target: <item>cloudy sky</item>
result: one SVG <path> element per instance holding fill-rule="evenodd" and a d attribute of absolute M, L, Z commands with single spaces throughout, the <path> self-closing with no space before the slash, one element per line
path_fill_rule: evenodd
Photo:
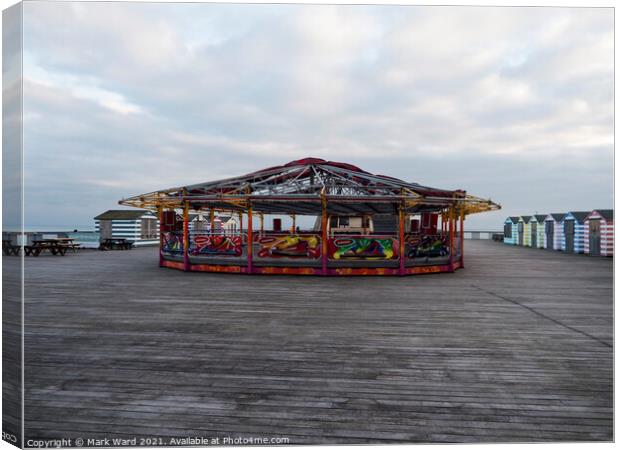
<path fill-rule="evenodd" d="M 309 156 L 349 162 L 371 171 L 442 188 L 460 188 L 503 204 L 502 212 L 469 217 L 468 228 L 501 229 L 504 216 L 612 207 L 613 167 L 613 11 L 609 9 L 374 6 L 343 6 L 28 2 L 24 6 L 24 132 L 27 227 L 93 227 L 92 216 L 117 206 L 118 199 L 153 190 L 231 176 Z"/>

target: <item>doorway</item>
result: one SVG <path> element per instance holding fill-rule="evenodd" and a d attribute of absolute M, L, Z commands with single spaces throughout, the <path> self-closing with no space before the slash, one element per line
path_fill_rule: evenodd
<path fill-rule="evenodd" d="M 595 256 L 600 256 L 600 246 L 601 242 L 600 229 L 600 219 L 591 220 L 589 222 L 589 251 L 590 255 Z"/>
<path fill-rule="evenodd" d="M 537 225 L 539 225 L 535 222 L 534 222 L 532 223 L 531 224 L 531 246 L 534 248 L 538 247 L 537 246 Z"/>
<path fill-rule="evenodd" d="M 107 239 L 111 239 L 112 237 L 112 221 L 110 220 L 101 220 L 99 229 L 100 233 L 100 240 L 101 242 Z"/>
<path fill-rule="evenodd" d="M 552 250 L 554 249 L 554 222 L 552 221 L 549 221 L 545 222 L 546 244 L 546 248 Z"/>
<path fill-rule="evenodd" d="M 566 252 L 574 252 L 574 220 L 565 220 L 564 224 L 565 246 Z"/>

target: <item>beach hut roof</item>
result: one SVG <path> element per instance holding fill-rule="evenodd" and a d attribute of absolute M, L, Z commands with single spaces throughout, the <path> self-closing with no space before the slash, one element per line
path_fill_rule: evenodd
<path fill-rule="evenodd" d="M 508 220 L 515 224 L 518 223 L 519 219 L 519 217 L 515 216 L 511 216 L 507 218 L 507 222 Z"/>
<path fill-rule="evenodd" d="M 562 221 L 566 214 L 562 213 L 552 213 L 547 216 L 553 217 L 552 218 L 553 220 L 557 222 L 558 222 Z"/>
<path fill-rule="evenodd" d="M 605 220 L 613 221 L 614 210 L 612 209 L 600 209 L 596 210 L 592 210 L 594 211 L 601 215 Z"/>
<path fill-rule="evenodd" d="M 566 216 L 570 215 L 573 216 L 578 223 L 583 223 L 587 216 L 589 215 L 590 211 L 572 211 L 568 213 L 567 212 Z"/>
<path fill-rule="evenodd" d="M 145 210 L 137 210 L 109 210 L 93 218 L 96 220 L 135 220 L 140 218 L 145 215 L 149 215 L 154 216 L 152 212 Z"/>
<path fill-rule="evenodd" d="M 548 216 L 544 215 L 535 215 L 532 217 L 535 217 L 536 221 L 540 223 L 541 222 L 543 222 L 546 218 Z"/>
<path fill-rule="evenodd" d="M 524 222 L 525 223 L 529 223 L 532 217 L 533 216 L 521 216 L 521 218 Z"/>

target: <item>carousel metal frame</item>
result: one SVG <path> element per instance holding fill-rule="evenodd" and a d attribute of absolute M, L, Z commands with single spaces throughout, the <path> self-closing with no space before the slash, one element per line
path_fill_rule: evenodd
<path fill-rule="evenodd" d="M 260 170 L 243 176 L 152 192 L 121 200 L 119 204 L 156 211 L 160 219 L 160 266 L 190 271 L 225 272 L 255 274 L 364 275 L 407 275 L 438 272 L 451 272 L 463 266 L 463 225 L 466 215 L 500 209 L 493 201 L 473 196 L 462 190 L 443 190 L 368 172 L 349 164 L 314 158 L 306 158 L 283 165 Z M 361 235 L 340 234 L 329 226 L 329 216 L 385 217 L 394 216 L 398 225 L 396 232 L 383 236 L 365 230 Z M 418 214 L 438 216 L 441 220 L 441 231 L 427 236 L 407 231 L 405 217 Z M 241 220 L 239 233 L 214 232 L 215 212 L 236 212 Z M 293 226 L 288 233 L 264 231 L 264 214 L 287 214 L 293 218 Z M 296 215 L 320 216 L 320 230 L 300 232 L 295 229 Z M 192 213 L 208 213 L 210 225 L 209 232 L 190 232 L 189 218 Z M 439 257 L 419 257 L 421 245 L 440 247 Z M 253 216 L 260 218 L 260 228 L 254 229 Z M 180 219 L 172 224 L 168 218 L 173 214 Z M 247 217 L 247 228 L 243 230 L 243 215 Z"/>

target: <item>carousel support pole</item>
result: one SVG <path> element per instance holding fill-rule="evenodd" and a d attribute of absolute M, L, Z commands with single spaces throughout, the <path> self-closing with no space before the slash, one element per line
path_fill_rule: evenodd
<path fill-rule="evenodd" d="M 163 255 L 164 238 L 163 229 L 163 208 L 160 204 L 157 208 L 159 221 L 159 267 L 163 267 L 163 260 L 164 262 Z"/>
<path fill-rule="evenodd" d="M 460 236 L 460 265 L 462 269 L 464 266 L 464 222 L 465 216 L 464 209 L 461 209 L 460 214 L 460 224 L 459 228 Z"/>
<path fill-rule="evenodd" d="M 296 231 L 296 216 L 297 215 L 293 214 L 290 216 L 292 217 L 292 221 L 291 234 L 294 234 Z"/>
<path fill-rule="evenodd" d="M 321 225 L 321 229 L 322 235 L 321 240 L 322 250 L 321 248 L 322 271 L 322 275 L 327 275 L 328 249 L 328 244 L 327 221 L 327 202 L 325 197 L 323 194 L 322 199 L 322 206 Z"/>
<path fill-rule="evenodd" d="M 183 251 L 184 271 L 190 271 L 189 250 L 189 202 L 186 201 L 184 204 L 183 213 Z"/>
<path fill-rule="evenodd" d="M 248 216 L 248 231 L 247 254 L 247 261 L 248 273 L 252 273 L 253 253 L 253 244 L 252 211 L 252 207 L 250 203 L 249 205 L 247 214 Z"/>
<path fill-rule="evenodd" d="M 243 212 L 239 212 L 239 233 L 242 234 L 243 230 Z"/>
<path fill-rule="evenodd" d="M 259 216 L 260 218 L 260 235 L 262 236 L 264 232 L 264 214 L 262 213 L 261 212 Z"/>
<path fill-rule="evenodd" d="M 452 266 L 453 262 L 454 244 L 454 229 L 455 223 L 454 212 L 454 208 L 451 206 L 449 209 L 448 215 L 449 237 L 449 263 L 451 271 L 453 270 Z"/>
<path fill-rule="evenodd" d="M 214 234 L 215 220 L 215 212 L 214 208 L 210 208 L 210 230 L 212 235 Z"/>
<path fill-rule="evenodd" d="M 405 214 L 404 207 L 401 203 L 399 206 L 399 275 L 405 275 Z"/>

